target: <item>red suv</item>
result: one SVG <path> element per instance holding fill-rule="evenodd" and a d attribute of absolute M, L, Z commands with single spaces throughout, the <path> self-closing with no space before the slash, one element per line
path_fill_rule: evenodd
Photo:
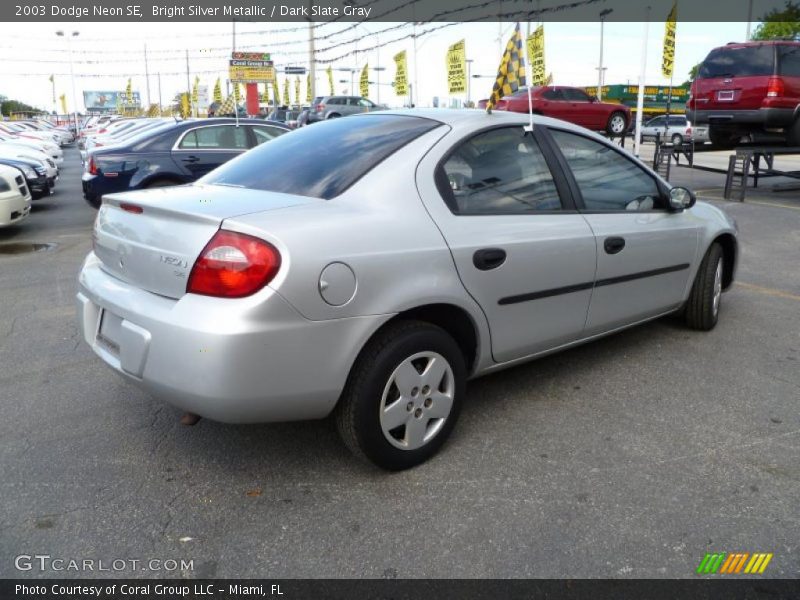
<path fill-rule="evenodd" d="M 742 137 L 755 132 L 781 132 L 789 145 L 800 145 L 800 42 L 778 41 L 759 42 L 735 43 L 713 49 L 699 67 L 686 107 L 687 118 L 695 125 L 708 125 L 710 139 L 716 146 L 734 146 Z"/>
<path fill-rule="evenodd" d="M 629 107 L 619 104 L 601 102 L 581 89 L 563 86 L 531 87 L 533 113 L 539 114 L 568 121 L 595 131 L 605 131 L 611 135 L 621 135 L 625 133 L 631 120 L 631 113 Z M 499 100 L 496 109 L 522 113 L 527 113 L 529 109 L 527 88 Z"/>

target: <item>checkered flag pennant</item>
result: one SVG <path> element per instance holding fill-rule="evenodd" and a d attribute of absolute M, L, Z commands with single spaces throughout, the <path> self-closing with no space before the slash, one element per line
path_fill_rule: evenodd
<path fill-rule="evenodd" d="M 498 72 L 491 96 L 487 105 L 487 113 L 491 110 L 501 98 L 515 92 L 526 85 L 526 71 L 523 50 L 523 43 L 519 23 L 517 23 L 512 36 L 508 42 L 499 67 Z"/>
<path fill-rule="evenodd" d="M 230 94 L 220 105 L 216 111 L 216 115 L 235 114 L 237 105 L 234 94 Z"/>

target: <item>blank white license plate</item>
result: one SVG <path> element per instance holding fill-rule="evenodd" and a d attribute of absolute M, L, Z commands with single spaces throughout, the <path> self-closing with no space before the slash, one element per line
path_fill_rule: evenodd
<path fill-rule="evenodd" d="M 717 101 L 730 101 L 734 100 L 734 91 L 730 90 L 717 91 Z"/>
<path fill-rule="evenodd" d="M 102 310 L 100 317 L 100 323 L 97 336 L 97 342 L 110 352 L 116 356 L 119 355 L 120 348 L 119 344 L 121 329 L 122 318 L 106 310 Z"/>

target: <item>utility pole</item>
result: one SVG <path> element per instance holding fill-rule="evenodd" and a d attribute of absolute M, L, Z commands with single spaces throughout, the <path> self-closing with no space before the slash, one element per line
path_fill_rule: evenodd
<path fill-rule="evenodd" d="M 753 6 L 753 0 L 749 0 L 748 9 L 747 21 L 746 28 L 746 36 L 745 41 L 749 41 L 751 34 L 751 26 Z"/>
<path fill-rule="evenodd" d="M 186 77 L 187 91 L 188 97 L 191 104 L 191 89 L 190 76 L 189 53 L 187 48 L 185 52 L 186 60 Z M 189 112 L 193 112 L 192 110 Z"/>
<path fill-rule="evenodd" d="M 638 159 L 640 152 L 641 132 L 643 113 L 644 90 L 645 84 L 647 57 L 647 46 L 649 30 L 650 7 L 648 5 L 645 12 L 644 33 L 641 54 L 641 64 L 637 100 L 637 111 L 635 125 L 634 154 Z"/>
<path fill-rule="evenodd" d="M 604 23 L 607 15 L 614 11 L 612 9 L 606 9 L 600 12 L 600 49 L 599 58 L 598 75 L 597 98 L 600 102 L 602 99 L 602 90 L 604 82 L 604 69 L 603 64 L 604 42 Z"/>
<path fill-rule="evenodd" d="M 159 111 L 159 115 L 162 116 L 161 113 L 163 109 L 162 101 L 161 86 L 161 78 L 160 73 L 159 71 L 157 79 L 158 85 L 158 97 Z"/>
<path fill-rule="evenodd" d="M 146 86 L 147 102 L 148 110 L 151 103 L 150 93 L 149 76 L 148 62 L 147 51 L 147 46 L 148 45 L 144 44 L 144 59 L 146 82 Z"/>
<path fill-rule="evenodd" d="M 316 96 L 315 90 L 316 82 L 316 61 L 315 42 L 314 25 L 312 21 L 309 21 L 308 36 L 309 34 L 309 77 L 310 89 L 309 94 L 313 100 Z"/>

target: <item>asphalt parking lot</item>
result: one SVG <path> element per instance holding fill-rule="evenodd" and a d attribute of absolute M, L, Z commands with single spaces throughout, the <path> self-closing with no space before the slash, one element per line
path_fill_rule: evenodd
<path fill-rule="evenodd" d="M 77 272 L 88 249 L 94 212 L 81 198 L 77 150 L 70 149 L 55 196 L 35 202 L 33 215 L 19 227 L 0 231 L 0 242 L 56 243 L 50 251 L 0 257 L 0 577 L 73 577 L 92 573 L 15 570 L 15 556 L 42 553 L 62 559 L 193 560 L 193 568 L 174 572 L 125 569 L 96 575 L 211 577 L 691 577 L 705 552 L 772 552 L 774 556 L 764 577 L 798 577 L 800 565 L 800 193 L 752 193 L 746 203 L 716 202 L 739 221 L 743 253 L 736 286 L 724 296 L 720 325 L 710 333 L 691 332 L 674 319 L 664 319 L 564 353 L 472 382 L 462 417 L 449 443 L 435 459 L 411 471 L 390 475 L 356 461 L 343 447 L 330 421 L 233 427 L 204 420 L 191 429 L 177 424 L 181 413 L 131 386 L 106 368 L 77 336 L 74 302 Z M 674 176 L 718 199 L 723 176 L 680 170 Z"/>

